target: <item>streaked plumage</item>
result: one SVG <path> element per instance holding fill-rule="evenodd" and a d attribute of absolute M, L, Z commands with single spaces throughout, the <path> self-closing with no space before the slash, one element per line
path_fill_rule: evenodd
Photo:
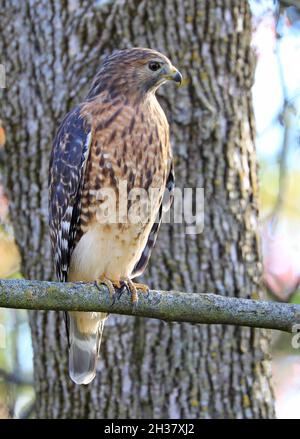
<path fill-rule="evenodd" d="M 174 184 L 168 122 L 155 96 L 156 88 L 168 79 L 181 80 L 181 76 L 165 56 L 149 49 L 136 48 L 117 52 L 106 58 L 85 100 L 67 115 L 61 125 L 54 141 L 50 164 L 49 183 L 49 204 L 51 240 L 57 276 L 60 281 L 92 281 L 105 278 L 116 284 L 123 279 L 131 279 L 143 272 L 150 257 L 160 224 L 163 207 L 163 195 L 166 187 L 172 193 Z M 71 313 L 68 317 L 70 352 L 70 374 L 74 382 L 88 384 L 94 376 L 104 322 L 107 315 L 100 313 Z M 116 198 L 116 206 L 118 212 L 120 182 L 127 182 L 126 195 L 133 189 L 142 188 L 148 191 L 152 188 L 157 188 L 151 209 L 146 216 L 146 221 L 121 223 L 117 220 L 112 223 L 105 215 L 104 203 L 99 196 L 99 191 L 111 189 Z M 126 210 L 126 214 L 137 205 L 132 200 Z M 161 65 L 157 71 L 151 70 L 155 63 Z M 108 209 L 108 216 L 112 217 L 115 209 Z"/>

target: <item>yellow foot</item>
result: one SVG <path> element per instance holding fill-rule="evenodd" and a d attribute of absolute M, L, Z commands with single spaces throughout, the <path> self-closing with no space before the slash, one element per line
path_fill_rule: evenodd
<path fill-rule="evenodd" d="M 106 285 L 109 291 L 111 297 L 113 297 L 114 296 L 116 292 L 116 288 L 119 289 L 122 287 L 122 283 L 118 280 L 113 280 L 109 279 L 104 276 L 102 276 L 97 280 L 96 281 L 96 285 L 102 284 Z"/>
<path fill-rule="evenodd" d="M 147 285 L 139 283 L 135 283 L 129 278 L 122 278 L 122 280 L 126 285 L 128 289 L 131 294 L 131 299 L 133 304 L 137 303 L 138 299 L 138 290 L 144 292 L 142 293 L 147 293 L 149 292 L 149 288 Z"/>

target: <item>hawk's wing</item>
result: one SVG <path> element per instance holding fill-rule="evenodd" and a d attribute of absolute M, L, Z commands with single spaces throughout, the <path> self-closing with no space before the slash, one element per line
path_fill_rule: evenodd
<path fill-rule="evenodd" d="M 54 141 L 50 160 L 49 177 L 49 220 L 52 250 L 55 260 L 55 265 L 57 277 L 59 281 L 66 281 L 67 279 L 71 253 L 74 247 L 74 242 L 80 218 L 80 204 L 83 181 L 84 171 L 88 156 L 91 139 L 91 128 L 80 115 L 80 107 L 75 107 L 64 119 L 58 131 Z"/>
<path fill-rule="evenodd" d="M 149 234 L 147 242 L 145 247 L 139 260 L 135 266 L 130 277 L 132 278 L 142 275 L 148 263 L 157 238 L 158 232 L 161 224 L 163 212 L 165 212 L 169 210 L 173 202 L 174 197 L 175 179 L 174 171 L 173 167 L 173 163 L 171 163 L 170 169 L 166 183 L 166 189 L 167 193 L 163 199 L 161 204 L 159 208 L 158 217 L 157 221 L 153 225 Z"/>

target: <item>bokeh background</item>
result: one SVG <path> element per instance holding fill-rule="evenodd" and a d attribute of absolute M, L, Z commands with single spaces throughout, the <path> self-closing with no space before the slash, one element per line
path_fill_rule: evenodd
<path fill-rule="evenodd" d="M 257 55 L 257 64 L 253 94 L 253 101 L 256 121 L 257 135 L 256 143 L 259 163 L 260 187 L 261 231 L 264 267 L 264 279 L 268 299 L 286 302 L 300 303 L 300 215 L 300 44 L 300 2 L 287 1 L 281 2 L 270 0 L 250 0 L 253 13 L 253 48 Z M 34 416 L 34 398 L 32 352 L 30 333 L 26 311 L 21 311 L 0 309 L 0 418 L 26 418 Z M 273 357 L 272 366 L 277 414 L 277 418 L 293 418 L 300 419 L 300 349 L 292 349 L 290 335 L 273 331 L 272 352 Z M 0 121 L 0 278 L 20 277 L 20 256 L 14 240 L 8 212 L 9 201 L 2 184 L 1 169 L 3 162 L 1 151 L 5 142 L 5 130 Z"/>

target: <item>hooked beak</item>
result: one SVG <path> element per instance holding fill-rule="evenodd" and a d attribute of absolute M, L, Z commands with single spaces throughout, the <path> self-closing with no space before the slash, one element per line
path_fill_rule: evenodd
<path fill-rule="evenodd" d="M 182 82 L 182 76 L 180 72 L 173 66 L 172 66 L 164 76 L 167 80 L 172 80 L 180 85 Z"/>

